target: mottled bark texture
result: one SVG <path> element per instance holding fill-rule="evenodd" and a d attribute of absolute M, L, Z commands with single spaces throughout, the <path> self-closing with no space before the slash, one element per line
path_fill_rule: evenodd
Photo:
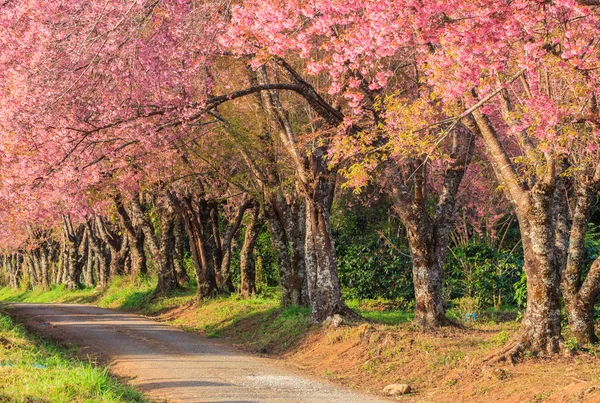
<path fill-rule="evenodd" d="M 585 266 L 585 239 L 593 202 L 598 190 L 600 182 L 600 167 L 597 167 L 595 174 L 580 178 L 575 185 L 574 203 L 570 233 L 570 241 L 568 245 L 568 256 L 562 279 L 562 291 L 569 325 L 572 332 L 581 346 L 595 343 L 599 341 L 594 328 L 594 306 L 600 291 L 600 258 L 595 259 L 584 279 L 583 275 Z"/>
<path fill-rule="evenodd" d="M 308 150 L 301 149 L 298 144 L 297 136 L 277 91 L 261 91 L 260 95 L 262 106 L 269 116 L 274 128 L 277 128 L 278 137 L 292 164 L 300 187 L 306 201 L 306 218 L 304 252 L 308 296 L 312 310 L 311 317 L 312 322 L 321 322 L 335 314 L 352 314 L 342 301 L 338 277 L 334 243 L 332 238 L 329 217 L 337 172 L 335 168 L 328 166 L 326 141 Z M 298 87 L 297 93 L 304 98 L 313 111 L 321 117 L 324 123 L 331 127 L 339 126 L 344 120 L 343 115 L 328 103 L 290 66 L 282 60 L 278 60 L 279 67 L 285 71 Z M 261 85 L 270 84 L 267 68 L 263 66 L 256 71 L 256 80 Z"/>
<path fill-rule="evenodd" d="M 241 225 L 246 210 L 253 206 L 253 200 L 245 199 L 238 208 L 235 216 L 232 221 L 228 222 L 222 239 L 217 231 L 215 239 L 219 244 L 220 251 L 221 249 L 219 270 L 217 278 L 219 287 L 223 290 L 231 292 L 235 289 L 232 282 L 230 274 L 232 243 Z M 212 218 L 212 226 L 218 231 L 219 226 L 219 222 L 218 218 Z M 218 217 L 218 209 L 216 208 L 212 210 L 213 217 Z"/>
<path fill-rule="evenodd" d="M 256 294 L 256 272 L 254 250 L 261 225 L 259 217 L 260 211 L 258 207 L 255 207 L 245 229 L 244 241 L 240 253 L 240 261 L 241 283 L 240 294 L 244 297 L 249 297 Z"/>
<path fill-rule="evenodd" d="M 564 261 L 564 242 L 561 238 L 564 221 L 564 198 L 556 196 L 564 189 L 561 177 L 561 164 L 552 155 L 541 155 L 527 145 L 529 140 L 523 136 L 524 151 L 538 164 L 539 177 L 530 178 L 527 184 L 519 180 L 516 170 L 495 129 L 488 117 L 479 110 L 475 110 L 470 117 L 464 119 L 465 124 L 480 136 L 484 144 L 492 167 L 508 198 L 514 206 L 521 232 L 525 262 L 524 268 L 527 278 L 527 306 L 519 333 L 504 349 L 491 358 L 514 360 L 524 352 L 547 354 L 555 354 L 561 349 L 562 343 L 560 319 L 560 276 Z"/>
<path fill-rule="evenodd" d="M 437 205 L 432 217 L 429 213 L 429 199 L 426 193 L 428 185 L 428 171 L 425 159 L 416 159 L 409 166 L 411 182 L 405 183 L 402 173 L 395 166 L 390 166 L 387 171 L 392 191 L 394 209 L 407 229 L 409 244 L 413 265 L 413 279 L 415 295 L 415 323 L 424 328 L 432 328 L 442 326 L 449 323 L 446 317 L 442 298 L 443 270 L 445 264 L 450 234 L 454 226 L 456 198 L 460 185 L 473 154 L 474 135 L 464 127 L 458 127 L 451 133 L 451 153 L 443 174 L 443 185 L 437 200 Z"/>
<path fill-rule="evenodd" d="M 138 223 L 144 234 L 153 262 L 156 266 L 158 281 L 154 294 L 155 296 L 167 294 L 179 287 L 173 263 L 172 257 L 174 249 L 174 241 L 173 230 L 175 215 L 171 201 L 167 193 L 167 196 L 154 203 L 160 220 L 159 227 L 156 229 L 149 216 L 149 210 L 142 205 L 139 197 L 133 197 L 131 204 L 131 214 L 134 221 Z"/>
<path fill-rule="evenodd" d="M 196 198 L 191 195 L 186 195 L 181 197 L 177 197 L 168 191 L 167 195 L 175 208 L 183 220 L 190 245 L 190 249 L 195 268 L 195 272 L 197 284 L 197 296 L 199 300 L 211 296 L 217 292 L 217 268 L 219 263 L 214 255 L 218 245 L 215 241 L 211 218 L 211 209 L 216 208 L 216 203 L 212 203 L 201 197 Z"/>
<path fill-rule="evenodd" d="M 311 197 L 306 199 L 306 218 L 305 259 L 308 295 L 311 309 L 311 318 L 313 322 L 319 323 L 336 314 L 347 315 L 352 315 L 352 313 L 343 302 L 341 296 L 341 290 L 338 277 L 335 249 L 330 223 L 330 213 L 335 187 L 335 178 L 321 176 Z M 320 158 L 317 154 L 314 158 Z"/>
<path fill-rule="evenodd" d="M 305 257 L 306 206 L 303 197 L 293 197 L 285 198 L 282 193 L 276 192 L 265 207 L 265 215 L 271 235 L 272 244 L 276 251 L 279 271 L 282 306 L 286 307 L 291 305 L 302 306 L 309 306 L 306 278 Z"/>
<path fill-rule="evenodd" d="M 120 196 L 115 198 L 115 203 L 117 208 L 117 212 L 120 218 L 120 223 L 128 238 L 129 242 L 129 250 L 131 262 L 131 275 L 135 277 L 139 275 L 144 276 L 147 274 L 147 260 L 145 250 L 145 237 L 144 232 L 140 226 L 140 223 L 136 222 L 132 219 L 132 215 L 123 201 Z M 138 197 L 136 194 L 134 197 Z"/>
<path fill-rule="evenodd" d="M 76 228 L 74 228 L 69 216 L 63 216 L 63 230 L 65 234 L 65 238 L 67 247 L 67 287 L 72 290 L 81 288 L 81 283 L 82 263 L 79 258 L 78 251 L 83 236 L 84 226 L 80 225 Z"/>

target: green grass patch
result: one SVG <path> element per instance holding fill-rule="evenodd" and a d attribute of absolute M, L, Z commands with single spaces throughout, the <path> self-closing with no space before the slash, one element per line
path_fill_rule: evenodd
<path fill-rule="evenodd" d="M 298 343 L 310 328 L 310 308 L 293 307 L 282 309 L 280 305 L 280 295 L 276 287 L 267 289 L 261 295 L 250 298 L 242 298 L 235 294 L 208 299 L 201 302 L 195 300 L 196 291 L 193 285 L 182 288 L 168 296 L 153 298 L 156 279 L 146 278 L 114 277 L 106 290 L 100 291 L 93 289 L 70 291 L 63 286 L 58 286 L 46 291 L 38 290 L 23 291 L 0 287 L 0 301 L 13 302 L 51 302 L 92 303 L 98 306 L 138 312 L 147 315 L 166 313 L 164 318 L 170 323 L 187 330 L 197 331 L 211 338 L 226 338 L 236 344 L 242 345 L 254 351 L 267 352 L 283 352 Z M 405 311 L 393 301 L 379 300 L 351 300 L 347 302 L 348 306 L 370 321 L 390 326 L 406 323 L 412 320 L 414 313 Z M 185 305 L 186 309 L 171 316 L 169 311 Z"/>
<path fill-rule="evenodd" d="M 394 306 L 389 301 L 381 300 L 351 300 L 346 302 L 348 306 L 363 317 L 373 322 L 388 325 L 396 325 L 409 322 L 413 319 L 414 313 L 399 309 Z"/>
<path fill-rule="evenodd" d="M 100 293 L 97 289 L 86 289 L 71 291 L 67 289 L 65 285 L 58 285 L 46 290 L 37 288 L 32 290 L 13 289 L 8 287 L 0 288 L 0 301 L 20 302 L 43 303 L 88 303 L 94 301 Z"/>
<path fill-rule="evenodd" d="M 142 395 L 129 387 L 122 385 L 110 376 L 106 369 L 102 369 L 72 357 L 67 350 L 61 348 L 52 343 L 27 333 L 22 326 L 17 324 L 9 317 L 0 311 L 0 402 L 144 402 Z"/>

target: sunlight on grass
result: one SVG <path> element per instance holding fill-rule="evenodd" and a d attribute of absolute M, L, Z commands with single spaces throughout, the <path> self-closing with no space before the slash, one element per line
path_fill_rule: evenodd
<path fill-rule="evenodd" d="M 293 306 L 282 309 L 280 303 L 280 294 L 276 287 L 267 289 L 261 295 L 250 298 L 242 298 L 236 294 L 216 297 L 197 302 L 195 286 L 187 286 L 167 296 L 154 298 L 156 278 L 146 278 L 114 277 L 106 290 L 87 289 L 74 291 L 69 291 L 63 286 L 54 287 L 46 291 L 36 289 L 28 291 L 0 288 L 0 301 L 13 302 L 71 302 L 92 303 L 98 306 L 138 312 L 147 315 L 160 315 L 162 320 L 184 329 L 199 332 L 211 338 L 225 338 L 234 343 L 242 345 L 254 351 L 267 352 L 277 352 L 286 350 L 301 340 L 311 326 L 310 321 L 310 308 Z M 347 305 L 366 319 L 375 323 L 392 326 L 412 321 L 413 314 L 399 309 L 388 301 L 380 300 L 349 300 Z"/>
<path fill-rule="evenodd" d="M 389 305 L 389 301 L 379 300 L 350 300 L 346 302 L 347 306 L 352 309 L 366 319 L 378 323 L 388 325 L 395 325 L 408 322 L 412 320 L 414 316 L 413 312 L 408 312 L 394 308 Z"/>

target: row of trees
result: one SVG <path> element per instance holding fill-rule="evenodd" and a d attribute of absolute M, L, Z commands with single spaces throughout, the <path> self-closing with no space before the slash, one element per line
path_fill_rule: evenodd
<path fill-rule="evenodd" d="M 391 197 L 392 207 L 406 229 L 412 259 L 416 323 L 426 328 L 447 325 L 442 290 L 445 263 L 458 209 L 470 217 L 470 226 L 496 228 L 496 219 L 512 209 L 519 223 L 527 280 L 527 306 L 520 332 L 502 356 L 512 358 L 525 351 L 556 353 L 562 348 L 560 312 L 562 295 L 572 331 L 582 343 L 595 342 L 593 307 L 600 289 L 600 260 L 587 267 L 584 257 L 584 241 L 592 207 L 600 185 L 598 92 L 600 88 L 600 12 L 594 0 L 514 1 L 280 1 L 143 1 L 8 0 L 0 3 L 0 63 L 1 197 L 5 264 L 13 274 L 23 263 L 38 285 L 60 277 L 75 288 L 82 277 L 105 285 L 108 273 L 143 273 L 148 255 L 159 277 L 157 292 L 166 292 L 177 286 L 182 239 L 186 238 L 195 264 L 199 298 L 230 288 L 231 241 L 247 215 L 242 289 L 250 295 L 254 224 L 262 218 L 267 223 L 277 256 L 284 304 L 310 305 L 315 322 L 336 314 L 352 314 L 342 301 L 330 217 L 336 189 L 381 189 Z"/>

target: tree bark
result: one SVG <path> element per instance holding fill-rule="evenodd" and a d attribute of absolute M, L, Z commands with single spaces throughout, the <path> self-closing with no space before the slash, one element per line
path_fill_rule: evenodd
<path fill-rule="evenodd" d="M 211 244 L 214 244 L 214 238 L 211 224 L 210 223 L 210 210 L 211 206 L 202 198 L 198 201 L 194 201 L 191 196 L 186 196 L 179 200 L 170 195 L 180 213 L 183 218 L 187 234 L 190 241 L 190 248 L 196 271 L 197 289 L 197 295 L 198 299 L 203 299 L 212 295 L 217 291 L 216 271 L 215 260 L 211 253 Z"/>
<path fill-rule="evenodd" d="M 230 277 L 231 253 L 233 239 L 236 235 L 239 229 L 246 210 L 251 207 L 253 204 L 252 200 L 244 200 L 238 208 L 236 215 L 232 221 L 228 224 L 224 235 L 221 239 L 217 232 L 214 239 L 219 242 L 220 259 L 219 272 L 217 278 L 219 287 L 223 290 L 231 292 L 235 289 Z M 211 219 L 213 228 L 218 227 L 218 220 L 214 219 Z M 213 208 L 213 216 L 217 214 L 218 210 Z"/>
<path fill-rule="evenodd" d="M 129 239 L 129 243 L 130 247 L 129 252 L 131 260 L 131 277 L 144 276 L 147 274 L 147 260 L 145 252 L 145 236 L 143 230 L 139 228 L 139 223 L 135 223 L 123 202 L 120 196 L 115 199 L 115 203 L 117 207 L 117 213 L 119 214 L 122 227 L 125 231 Z M 135 194 L 134 197 L 139 199 L 139 195 Z"/>
<path fill-rule="evenodd" d="M 594 261 L 585 279 L 582 278 L 585 264 L 585 239 L 593 202 L 600 182 L 600 167 L 597 167 L 597 177 L 591 178 L 579 178 L 575 187 L 575 200 L 568 247 L 568 256 L 566 266 L 562 278 L 562 291 L 570 329 L 580 345 L 589 345 L 599 341 L 594 328 L 594 307 L 597 297 L 600 292 L 600 257 Z"/>
<path fill-rule="evenodd" d="M 67 266 L 68 270 L 67 275 L 67 287 L 72 290 L 79 289 L 81 288 L 81 281 L 82 267 L 78 252 L 79 246 L 82 240 L 84 229 L 84 225 L 79 225 L 76 230 L 73 226 L 69 216 L 63 216 L 63 229 L 65 232 L 67 243 Z"/>
<path fill-rule="evenodd" d="M 265 207 L 265 213 L 271 236 L 272 244 L 276 251 L 279 271 L 281 294 L 281 302 L 283 307 L 292 306 L 308 306 L 309 302 L 306 278 L 305 253 L 306 213 L 306 205 L 302 197 L 291 197 L 286 199 L 280 192 L 276 192 Z"/>
<path fill-rule="evenodd" d="M 336 314 L 347 315 L 352 313 L 342 301 L 341 292 L 337 271 L 337 264 L 333 239 L 330 224 L 330 212 L 335 186 L 335 178 L 321 177 L 315 186 L 314 193 L 306 201 L 305 261 L 306 265 L 307 286 L 311 309 L 311 322 L 319 323 Z"/>
<path fill-rule="evenodd" d="M 412 191 L 404 182 L 402 173 L 394 166 L 387 170 L 390 180 L 394 209 L 407 229 L 413 267 L 413 280 L 415 296 L 415 323 L 424 328 L 433 328 L 450 324 L 446 317 L 442 295 L 444 269 L 450 236 L 455 220 L 456 199 L 462 179 L 471 160 L 474 140 L 474 135 L 463 127 L 458 127 L 452 133 L 452 147 L 449 160 L 442 175 L 443 182 L 433 217 L 429 215 L 429 202 L 427 194 L 428 178 L 426 159 L 416 159 L 410 167 L 412 182 Z"/>
<path fill-rule="evenodd" d="M 116 276 L 123 275 L 125 271 L 125 262 L 128 255 L 129 249 L 128 237 L 123 234 L 121 235 L 112 223 L 107 223 L 105 220 L 98 216 L 96 219 L 97 228 L 100 236 L 107 248 L 111 256 L 110 260 L 109 271 L 111 277 Z"/>
<path fill-rule="evenodd" d="M 164 201 L 163 205 L 157 207 L 161 228 L 160 236 L 157 235 L 154 226 L 142 207 L 139 198 L 135 197 L 131 204 L 133 217 L 139 224 L 143 232 L 151 253 L 153 261 L 157 267 L 158 284 L 154 295 L 164 295 L 178 288 L 177 278 L 174 272 L 173 260 L 174 244 L 173 230 L 174 222 L 174 213 L 172 210 L 171 201 L 167 191 L 167 196 Z"/>
<path fill-rule="evenodd" d="M 493 359 L 514 361 L 518 356 L 525 352 L 544 354 L 556 354 L 562 346 L 559 291 L 563 254 L 557 247 L 557 230 L 559 223 L 553 213 L 563 208 L 556 205 L 562 199 L 554 196 L 558 186 L 557 178 L 559 174 L 554 160 L 548 157 L 543 177 L 536 180 L 531 188 L 519 181 L 516 171 L 491 122 L 481 111 L 477 110 L 472 113 L 472 118 L 465 118 L 465 124 L 482 138 L 495 173 L 499 181 L 504 187 L 507 196 L 513 205 L 518 219 L 524 251 L 525 264 L 524 268 L 527 278 L 527 305 L 520 331 L 513 341 Z"/>
<path fill-rule="evenodd" d="M 85 260 L 84 258 L 85 265 L 83 275 L 85 287 L 92 288 L 94 285 L 94 256 L 93 249 L 91 245 L 87 228 L 86 229 L 84 235 L 83 250 L 85 250 Z"/>
<path fill-rule="evenodd" d="M 260 212 L 257 206 L 255 207 L 251 218 L 246 228 L 243 245 L 240 254 L 241 287 L 240 292 L 241 296 L 245 297 L 249 297 L 256 294 L 256 271 L 254 253 L 254 249 L 258 236 L 260 228 L 259 214 Z"/>
<path fill-rule="evenodd" d="M 174 235 L 175 217 L 174 213 L 170 211 L 162 211 L 160 215 L 160 220 L 161 232 L 159 244 L 160 249 L 157 274 L 158 280 L 154 295 L 166 295 L 179 288 L 174 265 L 175 241 Z"/>
<path fill-rule="evenodd" d="M 189 276 L 186 270 L 184 263 L 184 255 L 185 251 L 184 242 L 184 234 L 185 228 L 182 217 L 176 216 L 176 220 L 175 224 L 174 233 L 175 242 L 174 247 L 174 264 L 176 273 L 179 284 L 188 284 L 190 280 Z"/>
<path fill-rule="evenodd" d="M 104 290 L 108 285 L 110 262 L 110 255 L 107 251 L 103 241 L 100 236 L 96 233 L 95 224 L 96 220 L 89 219 L 85 224 L 89 242 L 94 254 L 96 261 L 95 268 L 96 266 L 96 271 L 97 287 Z"/>
<path fill-rule="evenodd" d="M 299 149 L 293 127 L 276 91 L 262 91 L 261 96 L 262 104 L 271 118 L 279 127 L 279 137 L 295 168 L 296 173 L 306 198 L 306 218 L 304 252 L 307 283 L 307 293 L 311 308 L 311 321 L 321 322 L 335 314 L 350 314 L 351 312 L 341 300 L 341 292 L 337 272 L 337 265 L 329 218 L 337 171 L 328 168 L 326 159 L 327 155 L 325 145 L 313 148 L 307 161 L 303 155 L 307 154 Z M 297 83 L 301 84 L 306 91 L 301 94 L 318 114 L 330 125 L 337 126 L 343 121 L 343 116 L 322 99 L 307 82 L 302 79 L 291 67 L 284 63 L 283 67 L 287 69 Z M 259 84 L 268 84 L 269 80 L 266 68 L 262 67 L 256 71 L 256 77 Z"/>

